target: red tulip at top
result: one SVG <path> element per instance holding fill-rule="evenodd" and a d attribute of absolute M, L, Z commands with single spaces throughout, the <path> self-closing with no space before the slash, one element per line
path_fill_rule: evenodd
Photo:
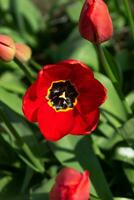
<path fill-rule="evenodd" d="M 52 189 L 50 193 L 50 200 L 89 200 L 89 194 L 90 186 L 89 179 L 89 175 L 88 171 L 85 171 L 83 174 L 71 168 L 65 168 L 61 170 L 56 179 L 56 182 Z"/>
<path fill-rule="evenodd" d="M 38 122 L 39 128 L 46 140 L 55 141 L 59 139 L 68 134 L 78 135 L 83 134 L 88 134 L 92 132 L 96 127 L 99 119 L 99 107 L 104 101 L 106 97 L 106 91 L 103 85 L 96 80 L 90 68 L 89 68 L 84 64 L 78 61 L 74 60 L 66 60 L 55 64 L 47 65 L 39 72 L 37 80 L 30 86 L 23 98 L 23 110 L 24 114 L 29 121 L 34 122 Z"/>
<path fill-rule="evenodd" d="M 107 6 L 104 2 L 103 0 L 86 0 L 81 12 L 79 22 L 79 30 L 81 35 L 86 39 L 92 42 L 97 44 L 108 40 L 109 39 L 110 39 L 113 33 L 113 29 L 112 22 Z"/>

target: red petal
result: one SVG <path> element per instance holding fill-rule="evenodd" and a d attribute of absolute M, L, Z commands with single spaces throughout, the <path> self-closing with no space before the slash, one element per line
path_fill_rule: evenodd
<path fill-rule="evenodd" d="M 87 88 L 87 84 L 91 82 L 90 81 L 94 78 L 94 76 L 90 68 L 84 69 L 86 68 L 79 66 L 81 65 L 76 65 L 73 69 L 73 74 L 72 72 L 73 76 L 71 82 L 73 83 L 78 91 L 79 93 L 82 87 L 83 90 L 83 88 Z"/>
<path fill-rule="evenodd" d="M 70 130 L 72 127 L 74 119 L 73 114 L 73 110 L 72 110 L 65 112 L 56 112 L 53 108 L 49 106 L 47 102 L 41 106 L 38 113 L 38 120 L 40 129 L 42 133 L 46 139 L 46 140 L 55 141 L 59 139 L 68 134 Z"/>
<path fill-rule="evenodd" d="M 102 84 L 98 81 L 96 79 L 92 79 L 84 89 L 84 87 L 79 90 L 79 94 L 81 95 L 78 96 L 79 108 L 76 104 L 77 108 L 81 111 L 80 112 L 88 113 L 98 108 L 105 100 L 107 96 L 105 95 L 107 94 L 106 90 Z"/>
<path fill-rule="evenodd" d="M 42 104 L 43 99 L 37 97 L 37 81 L 33 83 L 28 89 L 25 94 L 23 98 L 23 107 L 22 107 L 24 114 L 28 120 L 32 122 L 36 122 L 37 121 L 37 117 L 38 107 L 39 109 L 41 102 Z"/>
<path fill-rule="evenodd" d="M 71 131 L 70 133 L 74 135 L 87 134 L 91 133 L 94 129 L 95 130 L 96 127 L 98 123 L 99 119 L 99 110 L 97 109 L 93 111 L 92 112 L 85 115 L 86 116 L 80 115 L 80 113 L 75 116 L 74 126 Z"/>
<path fill-rule="evenodd" d="M 88 90 L 88 84 L 93 78 L 94 80 L 94 75 L 91 69 L 84 64 L 77 60 L 66 60 L 59 63 L 60 64 L 66 66 L 67 66 L 72 69 L 72 71 L 70 75 L 69 79 L 71 82 L 75 87 L 78 92 L 81 92 L 81 88 L 82 90 L 84 89 L 85 91 L 86 87 Z"/>
<path fill-rule="evenodd" d="M 56 81 L 65 80 L 69 80 L 75 85 L 77 89 L 85 87 L 90 80 L 91 79 L 93 78 L 93 74 L 90 68 L 89 68 L 84 64 L 79 61 L 73 60 L 66 60 L 53 65 L 46 65 L 39 73 L 37 82 L 38 82 L 37 86 L 38 96 L 40 96 L 44 95 L 44 98 L 47 94 L 48 88 L 51 86 L 52 82 Z"/>
<path fill-rule="evenodd" d="M 82 177 L 82 174 L 81 173 L 77 171 L 72 168 L 71 168 L 65 167 L 67 168 L 63 168 L 60 172 L 56 178 L 56 182 L 61 185 L 61 184 L 65 186 L 70 186 L 70 187 L 74 185 L 78 185 L 78 184 L 80 181 Z"/>
<path fill-rule="evenodd" d="M 51 86 L 52 82 L 56 81 L 65 80 L 69 80 L 69 78 L 71 74 L 71 69 L 70 67 L 58 64 L 54 65 L 52 65 L 44 66 L 43 70 L 40 71 L 38 77 L 38 83 L 37 87 L 38 91 L 38 96 L 40 96 L 44 95 L 44 98 L 47 94 L 48 90 L 48 88 Z"/>
<path fill-rule="evenodd" d="M 81 200 L 79 199 L 88 200 L 89 199 L 90 185 L 89 179 L 89 175 L 88 171 L 85 171 L 79 184 L 76 190 L 74 195 L 71 197 L 74 197 L 75 200 Z"/>
<path fill-rule="evenodd" d="M 88 78 L 88 81 L 94 77 L 93 73 L 90 68 L 85 65 L 86 64 L 79 62 L 81 61 L 75 60 L 66 60 L 61 62 L 58 64 L 69 66 L 67 67 L 72 69 L 72 73 L 70 77 L 70 78 L 73 84 L 74 82 L 77 87 L 80 83 L 81 85 L 83 81 L 87 82 L 85 81 L 85 77 L 87 81 Z"/>
<path fill-rule="evenodd" d="M 90 41 L 94 42 L 96 38 L 95 39 L 94 27 L 90 19 L 90 14 L 93 6 L 91 5 L 90 1 L 86 0 L 81 11 L 81 12 L 79 20 L 79 31 L 81 35 L 81 36 Z"/>

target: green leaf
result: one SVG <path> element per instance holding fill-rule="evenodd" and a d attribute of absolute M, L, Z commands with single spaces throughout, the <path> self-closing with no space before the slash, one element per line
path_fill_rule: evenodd
<path fill-rule="evenodd" d="M 93 68 L 96 72 L 97 71 L 99 70 L 99 66 L 98 57 L 95 49 L 92 43 L 89 43 L 81 37 L 77 29 L 74 29 L 67 39 L 59 46 L 58 47 L 55 51 L 51 51 L 48 53 L 51 53 L 55 62 L 60 61 L 58 60 L 72 59 L 76 59 L 81 61 L 85 63 L 89 66 Z"/>
<path fill-rule="evenodd" d="M 22 108 L 21 110 L 22 104 L 22 99 L 20 99 L 17 95 L 7 91 L 8 90 L 6 90 L 2 88 L 0 88 L 0 101 L 4 103 L 9 106 L 9 108 L 13 109 L 14 111 L 21 115 L 23 115 L 22 112 Z"/>
<path fill-rule="evenodd" d="M 33 172 L 32 168 L 27 167 L 26 170 L 25 175 L 22 186 L 21 191 L 23 193 L 26 191 L 28 186 L 30 182 L 32 177 L 33 177 L 34 172 Z"/>
<path fill-rule="evenodd" d="M 53 143 L 49 143 L 50 146 L 53 152 L 56 157 L 62 164 L 63 165 L 68 167 L 72 167 L 80 171 L 87 170 L 89 170 L 90 174 L 91 183 L 91 194 L 96 197 L 97 197 L 95 190 L 96 190 L 100 198 L 100 199 L 107 200 L 112 200 L 112 195 L 110 191 L 104 175 L 98 160 L 93 151 L 91 147 L 91 143 L 89 142 L 88 135 L 87 137 L 79 136 L 80 137 L 72 136 L 67 136 L 57 142 Z"/>
<path fill-rule="evenodd" d="M 50 178 L 48 182 L 45 178 L 38 186 L 38 187 L 33 188 L 30 197 L 31 195 L 31 200 L 42 200 L 46 199 L 44 200 L 49 200 L 49 193 L 51 189 L 54 184 L 55 180 L 55 178 L 52 178 L 51 180 Z"/>
<path fill-rule="evenodd" d="M 75 1 L 77 2 L 73 2 L 69 4 L 66 8 L 66 11 L 69 17 L 72 21 L 77 23 L 79 20 L 80 13 L 83 5 L 82 1 Z"/>
<path fill-rule="evenodd" d="M 0 101 L 0 107 L 2 111 L 10 122 L 12 127 L 14 128 L 16 132 L 16 137 L 13 133 L 12 135 L 11 129 L 10 131 L 8 126 L 7 128 L 3 120 L 2 127 L 7 131 L 5 132 L 10 133 L 8 138 L 7 135 L 8 134 L 3 134 L 2 136 L 6 142 L 8 142 L 15 151 L 18 151 L 18 154 L 24 162 L 35 170 L 35 167 L 37 170 L 37 167 L 34 166 L 35 162 L 39 166 L 37 171 L 41 171 L 41 173 L 44 169 L 44 166 L 40 157 L 41 157 L 40 151 L 39 144 L 35 135 L 29 127 L 23 117 L 14 112 L 6 105 Z M 21 145 L 20 142 L 20 138 L 21 140 Z M 21 153 L 20 150 L 23 150 Z M 27 143 L 28 145 L 28 146 L 26 145 Z M 31 161 L 29 160 L 30 158 L 31 160 Z M 25 155 L 24 153 L 25 151 Z"/>
<path fill-rule="evenodd" d="M 32 31 L 36 32 L 37 31 L 42 29 L 40 28 L 44 28 L 44 21 L 40 11 L 34 4 L 31 0 L 25 0 L 21 1 L 18 1 L 18 5 L 17 5 L 19 8 L 19 14 L 21 14 L 26 21 L 30 27 L 29 27 Z M 10 1 L 13 5 L 15 2 L 11 0 L 1 0 L 0 5 L 2 10 L 6 11 L 7 12 L 11 13 L 14 11 L 9 9 L 11 9 L 10 5 Z M 30 12 L 25 12 L 29 10 L 30 10 Z M 11 12 L 8 11 L 10 10 Z"/>
<path fill-rule="evenodd" d="M 0 194 L 0 199 L 3 200 L 21 200 L 28 199 L 28 196 L 26 195 L 21 194 L 17 195 L 13 195 L 9 194 L 6 195 L 2 194 L 4 195 Z"/>
<path fill-rule="evenodd" d="M 24 86 L 15 75 L 15 74 L 7 72 L 3 74 L 0 79 L 0 86 L 6 89 L 15 93 L 15 92 L 20 94 L 24 94 L 25 90 L 25 87 Z"/>
<path fill-rule="evenodd" d="M 114 151 L 114 153 L 113 158 L 117 160 L 119 160 L 123 162 L 128 163 L 134 166 L 134 150 L 133 149 L 129 147 L 123 146 L 119 145 L 121 146 L 118 145 Z"/>
<path fill-rule="evenodd" d="M 1 10 L 6 11 L 9 9 L 9 0 L 1 0 L 0 2 L 0 6 Z"/>
<path fill-rule="evenodd" d="M 3 176 L 5 177 L 1 177 L 0 180 L 0 193 L 6 185 L 10 183 L 8 182 L 11 182 L 12 178 L 11 176 Z"/>
<path fill-rule="evenodd" d="M 130 51 L 126 49 L 124 50 L 125 49 L 118 51 L 116 55 L 116 59 L 118 63 L 122 70 L 123 71 L 127 71 L 132 69 L 133 70 L 134 57 L 131 51 Z"/>
<path fill-rule="evenodd" d="M 22 0 L 24 1 L 19 1 L 20 7 L 20 11 L 24 17 L 25 19 L 28 23 L 30 30 L 33 30 L 31 31 L 36 32 L 42 29 L 43 28 L 44 28 L 45 21 L 43 20 L 43 16 L 42 16 L 40 11 L 37 6 L 35 6 L 33 2 L 30 0 Z M 30 12 L 26 12 L 27 9 L 27 11 L 30 10 Z"/>
<path fill-rule="evenodd" d="M 120 127 L 123 122 L 127 120 L 127 116 L 123 106 L 122 103 L 122 102 L 111 81 L 111 80 L 107 78 L 107 77 L 100 73 L 97 73 L 96 71 L 95 76 L 106 88 L 107 90 L 107 98 L 105 102 L 101 107 L 102 110 L 109 122 L 113 124 L 114 126 L 119 127 Z"/>
<path fill-rule="evenodd" d="M 91 136 L 95 144 L 100 148 L 106 150 L 111 150 L 114 146 L 120 142 L 124 141 L 124 140 L 121 134 L 118 133 L 116 128 L 112 126 L 111 125 L 111 124 L 106 123 L 106 121 L 105 121 L 101 123 L 100 123 L 97 130 L 94 132 L 96 133 L 91 135 Z M 100 120 L 104 121 L 102 119 Z M 101 131 L 101 136 L 100 134 Z"/>
<path fill-rule="evenodd" d="M 116 198 L 113 199 L 115 200 L 132 200 L 134 199 L 120 197 L 116 197 Z"/>
<path fill-rule="evenodd" d="M 49 195 L 43 192 L 44 193 L 36 193 L 38 194 L 35 193 L 31 195 L 31 200 L 45 200 L 43 199 L 48 200 L 49 200 Z"/>
<path fill-rule="evenodd" d="M 17 163 L 21 162 L 19 161 L 16 162 L 17 155 L 13 152 L 15 151 L 12 151 L 12 149 L 11 145 L 6 142 L 5 141 L 2 136 L 4 133 L 0 130 L 0 166 L 13 166 L 12 167 L 16 164 L 15 163 L 19 162 Z M 6 169 L 4 168 L 5 167 L 1 168 L 1 173 L 3 168 L 4 171 Z M 0 129 L 2 128 L 0 126 Z M 10 158 L 9 156 L 10 153 Z"/>
<path fill-rule="evenodd" d="M 131 165 L 127 164 L 123 164 L 123 169 L 127 178 L 130 183 L 132 187 L 133 193 L 134 191 L 134 167 Z"/>
<path fill-rule="evenodd" d="M 134 148 L 134 133 L 133 135 L 134 131 L 134 118 L 129 119 L 126 123 L 124 123 L 122 127 L 118 129 L 118 132 L 123 136 L 130 146 Z"/>
<path fill-rule="evenodd" d="M 134 111 L 134 91 L 133 91 L 129 93 L 126 98 L 126 101 L 130 108 Z"/>
<path fill-rule="evenodd" d="M 5 26 L 1 26 L 0 29 L 0 33 L 3 34 L 8 35 L 14 39 L 16 41 L 14 42 L 19 42 L 24 43 L 25 41 L 19 33 L 13 29 Z"/>

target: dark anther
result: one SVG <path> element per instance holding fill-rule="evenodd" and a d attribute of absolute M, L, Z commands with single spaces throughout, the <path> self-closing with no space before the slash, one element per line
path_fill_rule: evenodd
<path fill-rule="evenodd" d="M 78 95 L 78 93 L 75 88 L 70 82 L 70 81 L 66 80 L 68 81 L 54 82 L 49 92 L 48 98 L 50 101 L 52 105 L 53 106 L 54 106 L 56 110 L 71 108 L 73 108 L 76 98 Z"/>

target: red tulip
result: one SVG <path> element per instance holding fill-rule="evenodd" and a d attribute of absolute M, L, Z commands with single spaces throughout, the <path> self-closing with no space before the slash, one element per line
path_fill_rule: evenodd
<path fill-rule="evenodd" d="M 8 62 L 14 59 L 15 53 L 15 44 L 11 37 L 10 37 L 6 35 L 0 35 L 0 59 L 4 60 L 2 61 L 6 61 Z"/>
<path fill-rule="evenodd" d="M 52 189 L 50 193 L 50 200 L 88 200 L 89 198 L 89 191 L 90 187 L 89 182 L 89 175 L 88 171 L 85 171 L 83 174 L 71 168 L 65 168 L 61 170 L 56 179 L 56 182 Z"/>
<path fill-rule="evenodd" d="M 104 2 L 103 0 L 86 0 L 84 5 L 82 9 L 79 21 L 79 29 L 81 36 L 90 41 L 94 43 L 100 43 L 110 39 L 113 33 L 113 29 L 112 22 L 107 6 Z"/>
<path fill-rule="evenodd" d="M 83 134 L 88 134 L 92 132 L 96 127 L 99 119 L 99 106 L 103 103 L 106 98 L 106 90 L 103 85 L 96 80 L 90 68 L 78 61 L 74 60 L 67 60 L 56 64 L 46 66 L 39 72 L 37 80 L 31 85 L 24 96 L 23 101 L 23 110 L 24 114 L 29 121 L 34 122 L 38 122 L 40 130 L 46 139 L 51 141 L 55 141 L 59 139 L 68 134 L 78 135 Z"/>

